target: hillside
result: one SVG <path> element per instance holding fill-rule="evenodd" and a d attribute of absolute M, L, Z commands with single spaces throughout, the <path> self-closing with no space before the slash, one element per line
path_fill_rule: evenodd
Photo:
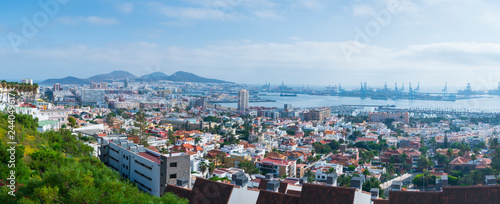
<path fill-rule="evenodd" d="M 169 76 L 162 72 L 153 72 L 155 73 L 148 74 L 140 77 L 140 79 L 145 80 L 150 80 L 154 81 L 163 80 L 168 80 L 169 78 Z"/>
<path fill-rule="evenodd" d="M 113 71 L 113 72 L 106 74 L 101 74 L 93 76 L 87 79 L 95 82 L 99 82 L 111 80 L 115 80 L 130 79 L 134 79 L 138 77 L 126 71 Z"/>
<path fill-rule="evenodd" d="M 125 79 L 129 79 L 141 81 L 157 81 L 164 80 L 176 82 L 186 82 L 209 83 L 234 83 L 230 82 L 216 79 L 205 78 L 192 73 L 187 72 L 179 71 L 170 76 L 162 72 L 156 72 L 139 77 L 136 76 L 126 71 L 114 71 L 107 74 L 101 74 L 90 77 L 86 79 L 74 77 L 71 76 L 59 79 L 47 79 L 40 84 L 53 84 L 57 83 L 64 84 L 89 84 L 92 82 L 98 82 L 119 81 Z"/>
<path fill-rule="evenodd" d="M 16 137 L 18 144 L 15 153 L 15 162 L 16 182 L 15 186 L 16 194 L 15 198 L 7 193 L 10 191 L 6 178 L 10 176 L 8 165 L 10 156 L 6 142 L 8 141 L 6 135 L 8 129 L 7 114 L 0 112 L 0 178 L 0 203 L 132 203 L 187 203 L 186 199 L 181 200 L 173 194 L 166 194 L 160 198 L 140 191 L 134 184 L 124 179 L 115 172 L 107 167 L 95 157 L 90 157 L 92 148 L 86 145 L 71 134 L 70 130 L 52 131 L 42 133 L 36 132 L 37 121 L 26 115 L 16 115 L 15 123 Z"/>
<path fill-rule="evenodd" d="M 192 73 L 180 71 L 177 72 L 172 75 L 168 77 L 170 81 L 179 82 L 190 82 L 209 83 L 233 83 L 231 82 L 224 81 L 222 80 L 212 79 L 201 77 Z"/>
<path fill-rule="evenodd" d="M 57 83 L 64 84 L 90 84 L 90 81 L 86 79 L 82 79 L 70 76 L 67 77 L 59 79 L 48 79 L 42 82 L 41 84 L 53 84 Z"/>

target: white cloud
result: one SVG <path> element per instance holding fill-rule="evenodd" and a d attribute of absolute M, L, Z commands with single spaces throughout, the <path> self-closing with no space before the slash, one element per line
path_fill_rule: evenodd
<path fill-rule="evenodd" d="M 120 23 L 114 18 L 106 18 L 95 16 L 81 17 L 83 16 L 76 17 L 64 16 L 56 19 L 57 22 L 68 25 L 78 25 L 84 23 L 95 25 L 115 25 Z"/>
<path fill-rule="evenodd" d="M 308 9 L 312 9 L 315 10 L 325 8 L 325 6 L 321 1 L 317 0 L 299 0 L 295 2 L 296 6 L 300 7 L 304 7 Z"/>
<path fill-rule="evenodd" d="M 229 13 L 219 10 L 211 8 L 191 7 L 174 7 L 168 6 L 158 3 L 149 3 L 149 9 L 158 13 L 165 16 L 181 19 L 207 20 L 213 20 L 232 19 L 234 18 L 233 14 Z"/>
<path fill-rule="evenodd" d="M 259 11 L 255 11 L 255 15 L 259 18 L 264 19 L 268 19 L 277 20 L 284 19 L 283 17 L 277 14 L 273 11 L 269 10 L 263 10 Z"/>
<path fill-rule="evenodd" d="M 125 2 L 127 3 L 121 3 L 117 6 L 119 11 L 125 13 L 132 13 L 134 9 L 134 4 L 130 2 Z"/>
<path fill-rule="evenodd" d="M 368 46 L 359 53 L 353 55 L 351 61 L 346 60 L 340 48 L 345 42 L 323 42 L 298 40 L 290 43 L 277 43 L 235 42 L 195 48 L 186 48 L 174 46 L 166 47 L 153 43 L 141 42 L 122 44 L 113 44 L 100 47 L 93 47 L 82 45 L 74 45 L 63 47 L 46 49 L 35 48 L 26 50 L 20 50 L 20 54 L 0 54 L 0 60 L 6 64 L 14 64 L 24 70 L 34 69 L 40 64 L 52 67 L 52 73 L 69 73 L 65 69 L 70 66 L 83 71 L 74 73 L 88 75 L 106 72 L 119 68 L 131 71 L 141 75 L 148 73 L 143 68 L 158 64 L 164 72 L 169 73 L 179 70 L 189 71 L 208 77 L 218 78 L 245 83 L 261 83 L 268 81 L 292 80 L 298 83 L 323 84 L 330 84 L 334 82 L 351 83 L 362 81 L 381 84 L 385 81 L 397 80 L 402 81 L 419 81 L 423 83 L 440 85 L 445 80 L 461 83 L 477 79 L 479 75 L 500 75 L 500 70 L 496 69 L 500 61 L 500 44 L 489 43 L 457 42 L 417 45 L 413 45 L 400 50 L 394 50 L 383 47 L 373 46 Z"/>
<path fill-rule="evenodd" d="M 371 16 L 375 13 L 374 9 L 370 6 L 366 4 L 357 4 L 352 6 L 352 14 L 353 16 L 362 17 L 367 16 Z"/>
<path fill-rule="evenodd" d="M 86 22 L 90 24 L 97 25 L 113 25 L 118 24 L 118 21 L 114 18 L 106 18 L 95 16 L 90 16 L 86 18 Z"/>

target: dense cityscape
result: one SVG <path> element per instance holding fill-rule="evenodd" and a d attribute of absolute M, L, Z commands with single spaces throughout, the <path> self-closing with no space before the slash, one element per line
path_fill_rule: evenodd
<path fill-rule="evenodd" d="M 282 97 L 297 97 L 284 85 L 273 87 L 269 85 L 253 87 L 234 83 L 179 82 L 163 80 L 150 81 L 139 78 L 122 78 L 114 72 L 101 81 L 87 84 L 68 84 L 38 85 L 28 78 L 18 82 L 1 81 L 1 93 L 3 116 L 2 131 L 9 131 L 9 114 L 15 115 L 15 139 L 23 147 L 24 163 L 17 163 L 18 169 L 24 165 L 28 174 L 24 181 L 29 185 L 16 184 L 15 191 L 24 193 L 26 198 L 22 201 L 66 199 L 71 202 L 71 194 L 64 194 L 60 189 L 57 197 L 50 197 L 55 187 L 49 185 L 52 168 L 57 157 L 78 157 L 100 163 L 120 177 L 121 182 L 130 181 L 133 187 L 151 196 L 167 199 L 186 199 L 190 202 L 206 199 L 216 199 L 224 203 L 281 203 L 289 199 L 291 203 L 327 200 L 351 200 L 347 203 L 380 203 L 389 202 L 404 203 L 419 193 L 435 192 L 445 195 L 471 188 L 478 188 L 476 197 L 457 197 L 453 199 L 496 199 L 497 179 L 500 168 L 499 146 L 500 114 L 492 112 L 446 109 L 403 109 L 392 106 L 367 106 L 345 105 L 303 108 L 288 104 L 281 107 L 268 107 L 252 106 L 252 100 L 276 92 Z M 214 197 L 204 186 L 213 184 L 226 190 Z M 48 139 L 49 149 L 34 142 L 43 139 Z M 2 192 L 8 191 L 9 180 L 2 180 Z M 236 102 L 237 108 L 225 107 L 230 102 Z M 324 197 L 320 199 L 309 191 L 313 191 Z M 48 185 L 42 188 L 30 185 Z M 40 178 L 39 184 L 31 183 Z"/>
<path fill-rule="evenodd" d="M 266 204 L 500 204 L 500 37 L 500 1 L 484 0 L 385 0 L 381 1 L 281 0 L 40 0 L 36 1 L 2 1 L 0 18 L 0 204 Z"/>

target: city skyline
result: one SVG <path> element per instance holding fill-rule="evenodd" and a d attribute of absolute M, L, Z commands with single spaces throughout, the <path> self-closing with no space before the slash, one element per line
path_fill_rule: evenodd
<path fill-rule="evenodd" d="M 194 73 L 205 77 L 250 84 L 279 83 L 283 80 L 312 85 L 325 85 L 338 83 L 355 85 L 361 81 L 371 84 L 382 84 L 387 81 L 411 81 L 416 79 L 422 83 L 432 86 L 441 86 L 445 80 L 451 86 L 462 87 L 468 82 L 477 87 L 496 88 L 500 75 L 496 68 L 500 51 L 499 30 L 495 28 L 498 23 L 500 7 L 499 3 L 490 1 L 417 1 L 401 0 L 354 2 L 335 2 L 317 0 L 281 2 L 266 0 L 255 1 L 233 0 L 200 1 L 190 0 L 165 3 L 149 1 L 122 2 L 113 0 L 101 1 L 61 1 L 54 7 L 46 7 L 34 2 L 27 4 L 16 2 L 5 2 L 6 11 L 0 14 L 0 34 L 5 37 L 0 39 L 0 60 L 4 63 L 3 70 L 23 70 L 23 72 L 8 72 L 3 75 L 5 79 L 16 79 L 31 78 L 37 81 L 74 75 L 84 77 L 115 70 L 125 70 L 139 76 L 160 70 L 168 75 L 180 70 Z M 23 28 L 31 23 L 37 32 L 23 34 Z"/>

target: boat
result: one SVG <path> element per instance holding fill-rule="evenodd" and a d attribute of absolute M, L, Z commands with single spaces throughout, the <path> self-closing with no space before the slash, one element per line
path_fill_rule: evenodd
<path fill-rule="evenodd" d="M 296 97 L 297 95 L 297 94 L 283 93 L 281 93 L 280 96 L 283 97 Z"/>

